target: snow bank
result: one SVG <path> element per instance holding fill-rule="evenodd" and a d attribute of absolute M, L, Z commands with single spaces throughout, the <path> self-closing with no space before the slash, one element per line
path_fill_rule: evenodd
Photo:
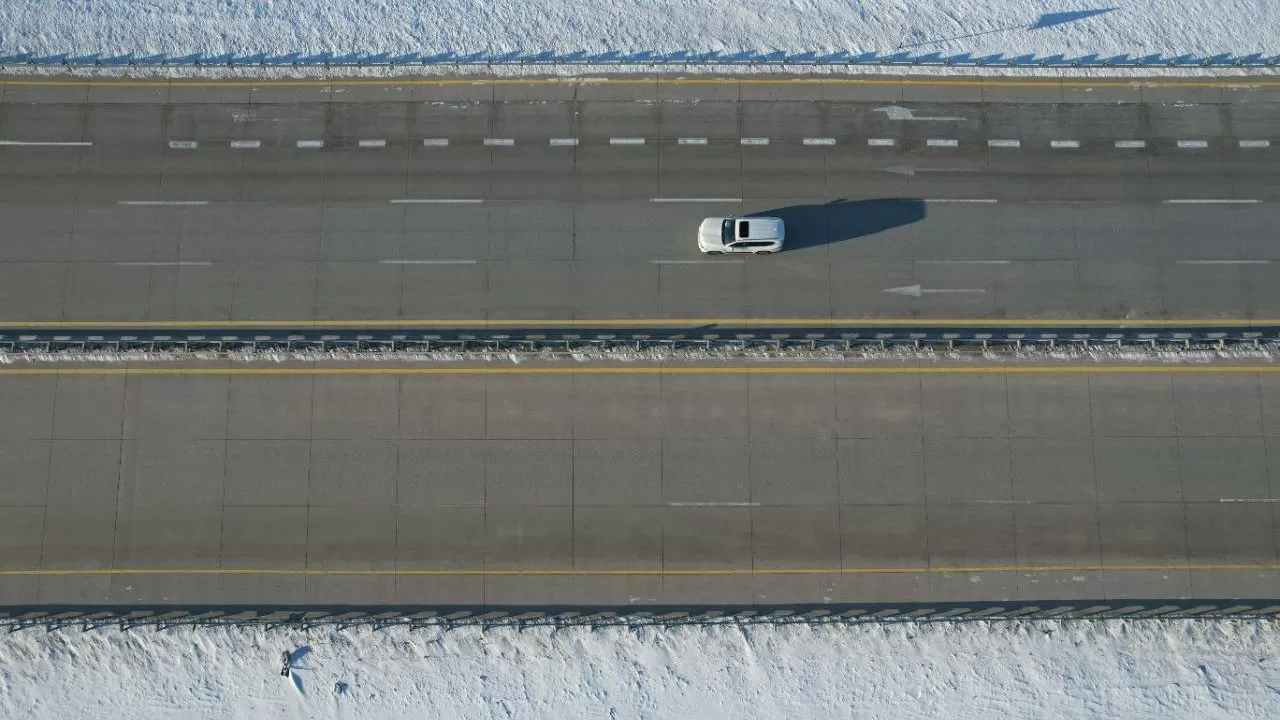
<path fill-rule="evenodd" d="M 52 54 L 221 55 L 347 53 L 529 53 L 680 52 L 896 52 L 1021 56 L 1150 54 L 1211 56 L 1219 53 L 1275 55 L 1280 52 L 1280 4 L 1269 0 L 1116 0 L 1088 3 L 1051 0 L 594 0 L 382 0 L 375 2 L 323 0 L 247 0 L 239 3 L 204 0 L 0 0 L 0 56 L 18 53 Z"/>
<path fill-rule="evenodd" d="M 1280 717 L 1280 670 L 1274 650 L 1280 643 L 1280 627 L 1264 621 L 1039 621 L 792 625 L 570 628 L 311 628 L 230 627 L 72 631 L 23 630 L 0 637 L 0 716 L 30 718 L 171 717 L 428 718 L 947 718 L 951 720 L 1007 718 L 1245 719 Z"/>

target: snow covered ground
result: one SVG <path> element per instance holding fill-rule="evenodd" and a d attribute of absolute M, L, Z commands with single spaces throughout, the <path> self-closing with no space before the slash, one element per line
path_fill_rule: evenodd
<path fill-rule="evenodd" d="M 1270 0 L 839 0 L 433 0 L 245 0 L 237 3 L 208 0 L 0 0 L 0 56 L 17 53 L 56 54 L 226 54 L 402 53 L 609 52 L 738 52 L 742 51 L 895 52 L 1020 56 L 1147 55 L 1280 54 L 1280 3 Z"/>
<path fill-rule="evenodd" d="M 25 630 L 0 636 L 0 716 L 7 718 L 566 718 L 945 718 L 955 720 L 1000 718 L 1247 719 L 1280 717 L 1280 628 L 1274 622 L 1211 620 L 1135 621 L 1114 620 L 790 625 L 493 629 L 314 629 L 212 628 L 61 630 Z"/>

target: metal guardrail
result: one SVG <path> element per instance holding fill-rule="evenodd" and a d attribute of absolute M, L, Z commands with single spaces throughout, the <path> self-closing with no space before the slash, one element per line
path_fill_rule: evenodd
<path fill-rule="evenodd" d="M 745 66 L 768 65 L 825 67 L 856 66 L 1040 67 L 1053 68 L 1239 68 L 1280 66 L 1280 54 L 1265 53 L 1200 55 L 1124 54 L 1106 56 L 1096 53 L 1077 56 L 1003 53 L 975 56 L 970 53 L 950 54 L 904 50 L 889 52 L 747 51 L 733 52 L 681 50 L 672 52 L 650 51 L 629 52 L 541 51 L 485 52 L 331 53 L 239 54 L 151 54 L 67 53 L 57 54 L 7 53 L 0 49 L 0 66 L 71 67 L 232 67 L 255 68 L 278 67 L 320 67 L 324 68 L 470 66 L 545 66 L 560 65 L 653 67 L 660 66 Z"/>
<path fill-rule="evenodd" d="M 789 327 L 715 325 L 636 327 L 465 327 L 422 330 L 311 327 L 262 329 L 250 327 L 201 328 L 198 332 L 183 328 L 144 327 L 132 328 L 0 328 L 0 352 L 241 351 L 387 351 L 571 351 L 580 349 L 803 350 L 851 351 L 873 349 L 922 348 L 936 349 L 1054 347 L 1090 349 L 1119 348 L 1259 347 L 1280 342 L 1280 326 L 1241 324 L 1237 326 L 1194 327 L 1063 325 L 1026 327 L 940 326 L 889 327 L 845 325 Z"/>
<path fill-rule="evenodd" d="M 8 630 L 68 628 L 74 629 L 237 625 L 242 626 L 418 627 L 487 626 L 673 626 L 677 625 L 974 621 L 983 620 L 1209 619 L 1218 618 L 1275 620 L 1280 617 L 1280 600 L 1076 600 L 1060 602 L 1016 602 L 789 605 L 767 606 L 659 606 L 633 607 L 599 606 L 310 606 L 18 606 L 0 607 L 0 627 Z"/>

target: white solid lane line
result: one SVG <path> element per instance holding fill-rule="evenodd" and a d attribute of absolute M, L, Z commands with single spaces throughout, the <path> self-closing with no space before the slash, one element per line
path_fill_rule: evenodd
<path fill-rule="evenodd" d="M 94 143 L 87 141 L 26 141 L 0 140 L 0 146 L 21 147 L 85 147 L 92 146 Z"/>
<path fill-rule="evenodd" d="M 124 206 L 199 206 L 208 205 L 210 201 L 196 200 L 124 200 L 117 203 Z"/>
<path fill-rule="evenodd" d="M 472 265 L 477 264 L 478 260 L 472 259 L 449 260 L 415 259 L 389 259 L 385 260 L 380 260 L 378 264 L 395 265 Z"/>
<path fill-rule="evenodd" d="M 1259 204 L 1261 201 L 1257 199 L 1241 199 L 1219 198 L 1207 198 L 1205 199 L 1167 199 L 1162 202 L 1165 204 Z"/>
<path fill-rule="evenodd" d="M 469 198 L 393 198 L 388 201 L 392 204 L 478 204 L 483 202 L 483 199 Z"/>
<path fill-rule="evenodd" d="M 169 262 L 159 261 L 138 261 L 136 262 L 116 262 L 116 266 L 150 267 L 173 266 L 183 267 L 194 266 L 211 266 L 213 263 L 209 261 L 173 261 Z"/>
<path fill-rule="evenodd" d="M 742 202 L 741 197 L 650 197 L 649 202 Z"/>

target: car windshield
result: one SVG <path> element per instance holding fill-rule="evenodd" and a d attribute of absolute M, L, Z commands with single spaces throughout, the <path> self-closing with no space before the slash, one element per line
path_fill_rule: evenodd
<path fill-rule="evenodd" d="M 722 243 L 728 245 L 734 241 L 734 220 L 730 219 L 725 219 L 722 223 Z"/>

